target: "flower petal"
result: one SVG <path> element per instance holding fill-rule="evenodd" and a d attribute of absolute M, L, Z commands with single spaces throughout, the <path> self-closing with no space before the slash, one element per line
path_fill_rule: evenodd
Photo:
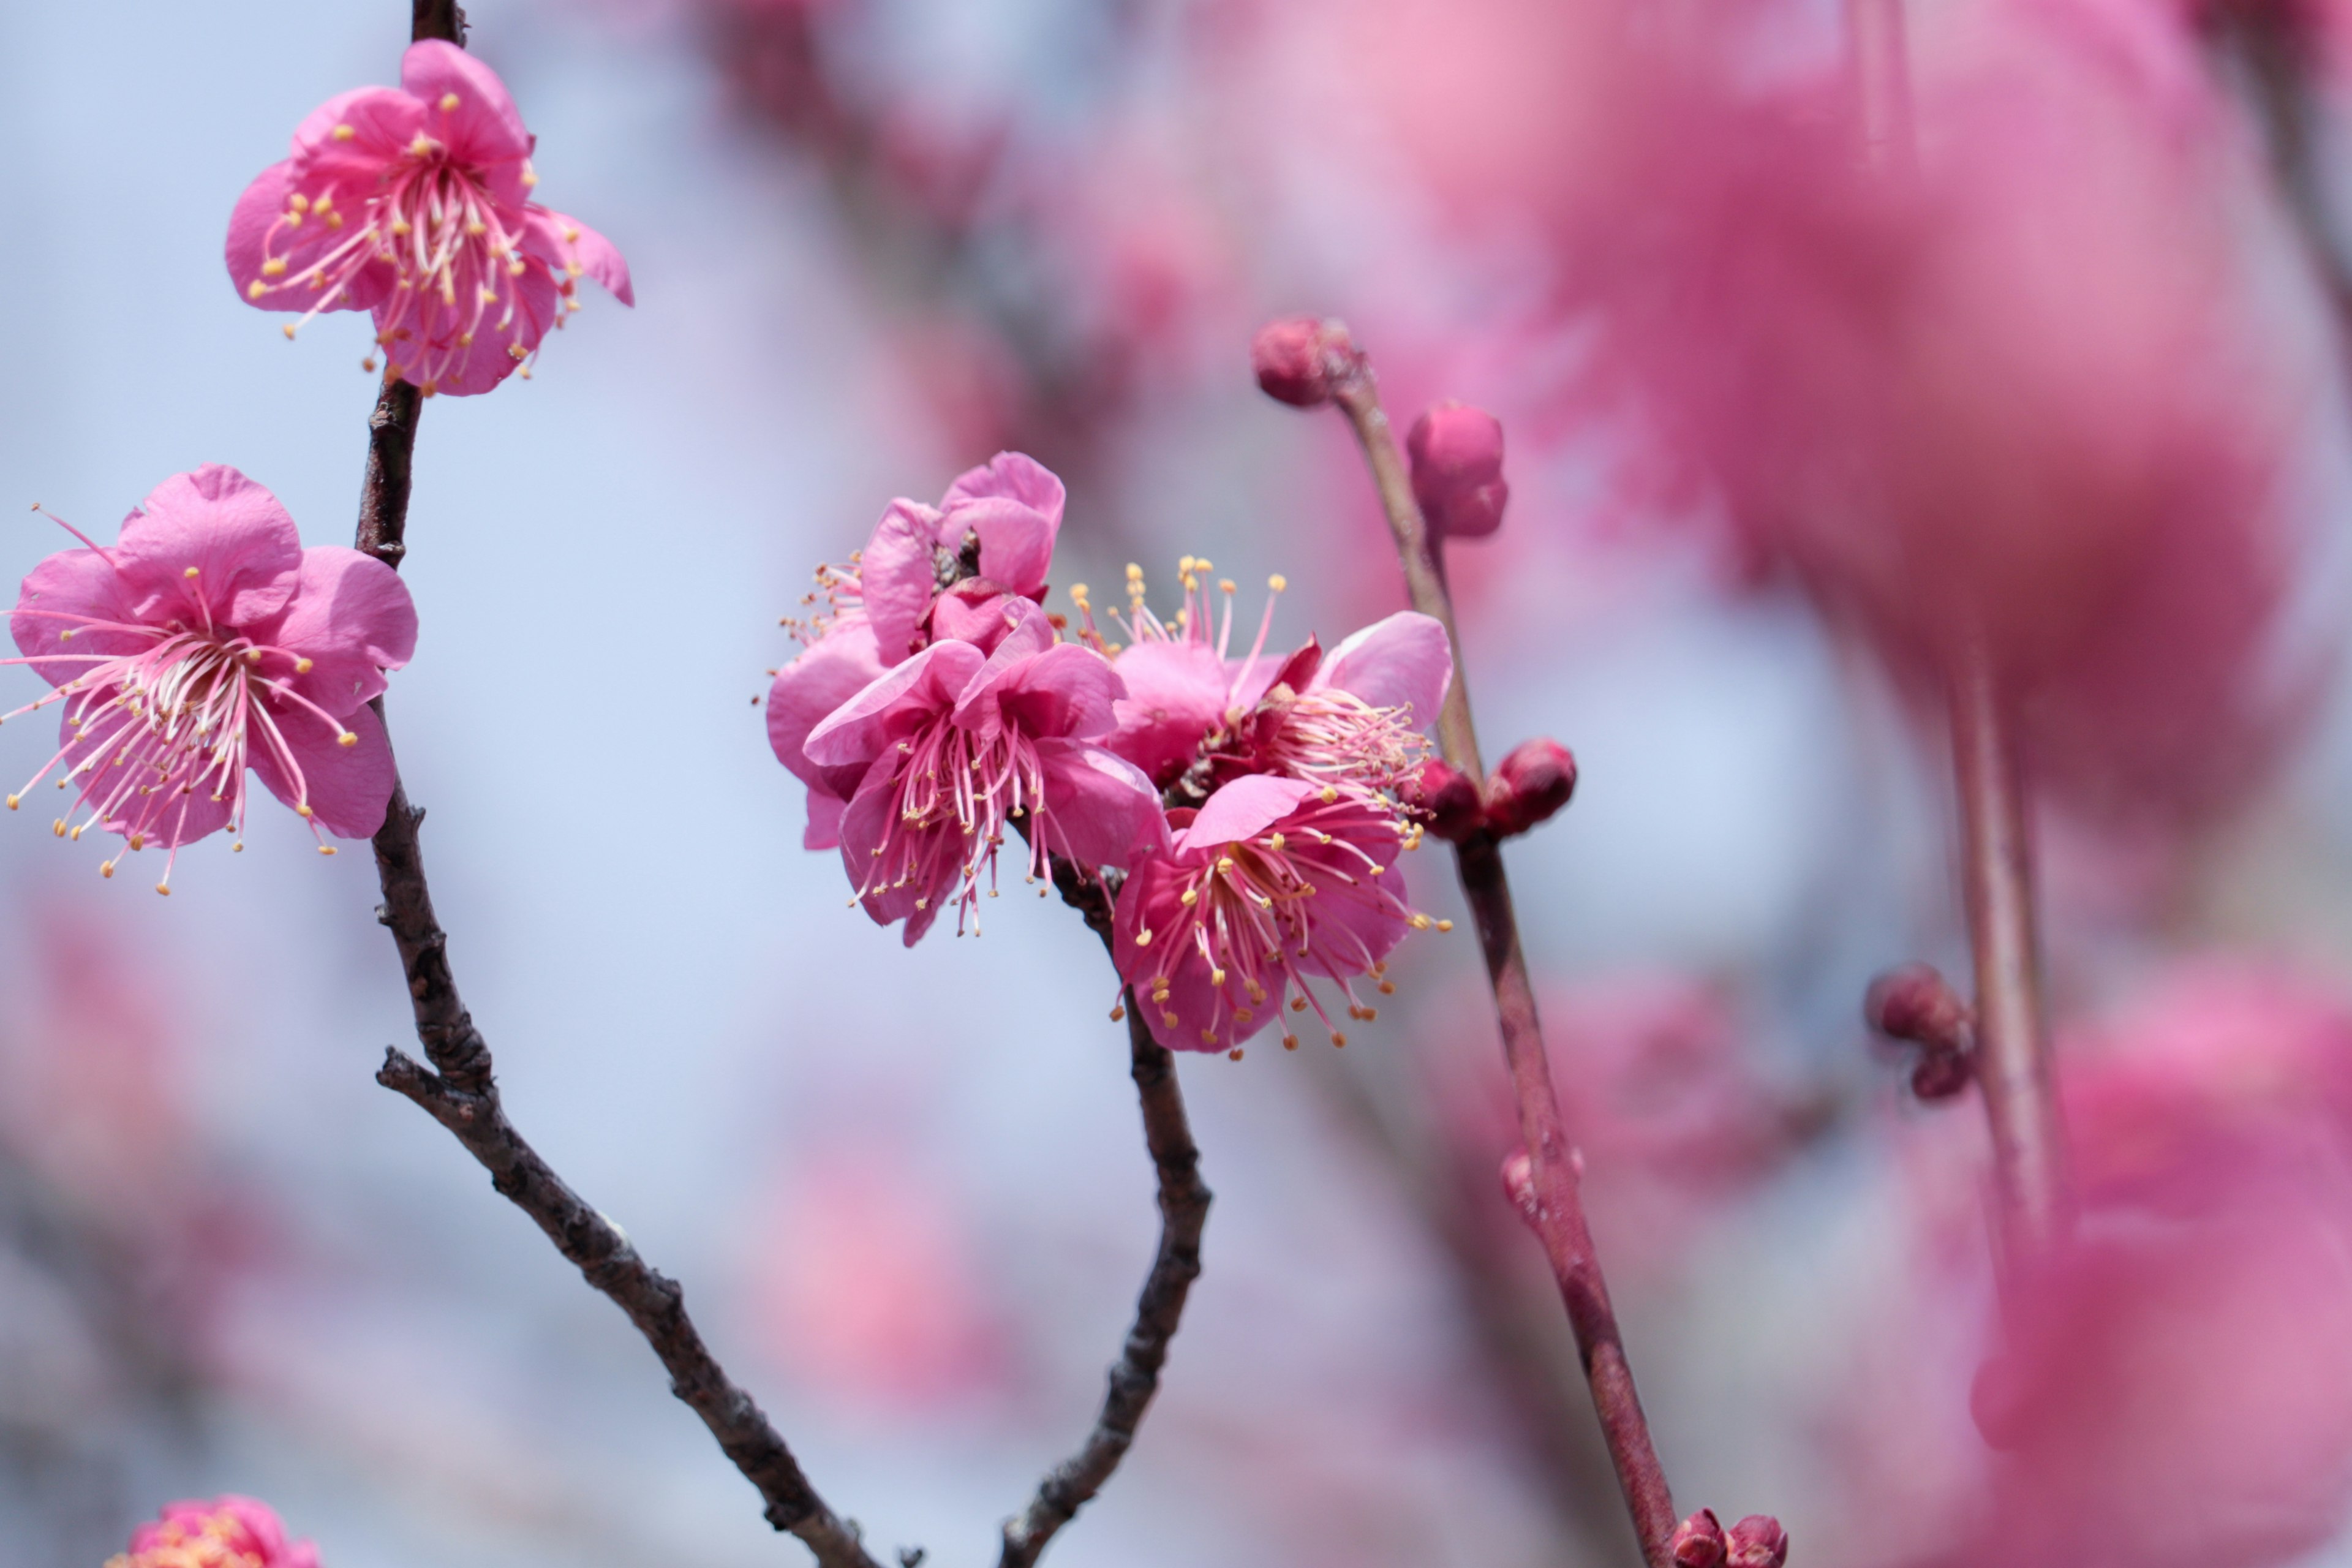
<path fill-rule="evenodd" d="M 1055 531 L 1062 522 L 1066 489 L 1056 476 L 1025 454 L 1002 451 L 987 464 L 968 470 L 952 482 L 942 500 L 941 511 L 951 510 L 962 503 L 985 499 L 1003 498 L 1022 503 L 1041 514 Z"/>
<path fill-rule="evenodd" d="M 45 660 L 31 667 L 52 684 L 61 686 L 95 662 L 59 656 L 137 654 L 158 639 L 134 632 L 88 626 L 83 621 L 125 622 L 133 620 L 124 583 L 105 553 L 96 549 L 78 549 L 52 554 L 25 577 L 11 627 L 16 645 L 26 656 Z"/>
<path fill-rule="evenodd" d="M 1139 768 L 1096 744 L 1083 741 L 1046 740 L 1036 744 L 1045 784 L 1046 830 L 1052 850 L 1088 868 L 1109 865 L 1125 870 L 1147 856 L 1166 853 L 1170 839 L 1159 793 Z"/>
<path fill-rule="evenodd" d="M 1115 727 L 1105 744 L 1139 767 L 1163 788 L 1176 781 L 1192 763 L 1205 736 L 1223 723 L 1228 699 L 1227 668 L 1209 646 L 1185 640 L 1134 643 L 1119 653 L 1113 666 L 1125 686 L 1125 696 L 1114 704 Z"/>
<path fill-rule="evenodd" d="M 1417 727 L 1434 721 L 1453 675 L 1452 654 L 1443 626 L 1431 616 L 1405 610 L 1356 632 L 1333 649 L 1310 683 L 1310 689 L 1334 688 L 1349 692 L 1374 707 L 1405 709 Z"/>
<path fill-rule="evenodd" d="M 295 595 L 284 612 L 272 622 L 250 630 L 256 640 L 273 645 L 313 664 L 309 673 L 286 672 L 265 665 L 265 672 L 289 682 L 299 694 L 341 718 L 385 689 L 383 670 L 404 667 L 414 654 L 418 619 L 408 588 L 397 573 L 379 561 L 344 546 L 319 546 L 303 552 Z"/>
<path fill-rule="evenodd" d="M 1108 734 L 1115 725 L 1114 704 L 1125 692 L 1124 684 L 1109 661 L 1091 648 L 1078 644 L 1060 644 L 1024 660 L 997 690 L 996 700 L 1005 721 L 1034 739 L 1091 739 Z M 1121 766 L 1134 772 L 1132 764 L 1122 761 Z"/>
<path fill-rule="evenodd" d="M 1302 802 L 1318 793 L 1318 786 L 1306 782 L 1255 773 L 1233 780 L 1215 790 L 1176 840 L 1179 849 L 1194 851 L 1249 838 L 1280 820 Z"/>
<path fill-rule="evenodd" d="M 533 205 L 525 211 L 524 248 L 526 253 L 542 258 L 559 271 L 573 277 L 583 275 L 594 279 L 624 305 L 634 306 L 633 284 L 626 262 L 615 246 L 598 232 L 568 215 Z"/>
<path fill-rule="evenodd" d="M 813 763 L 828 767 L 871 761 L 939 711 L 949 708 L 986 661 L 979 650 L 961 642 L 935 644 L 897 667 L 887 670 L 814 728 L 803 742 L 803 752 Z"/>
<path fill-rule="evenodd" d="M 456 162 L 476 165 L 528 158 L 533 141 L 498 73 L 475 56 L 446 40 L 429 39 L 412 44 L 402 58 L 402 89 L 425 107 L 425 132 L 446 145 Z"/>
<path fill-rule="evenodd" d="M 873 629 L 879 656 L 885 667 L 899 663 L 913 652 L 939 590 L 933 547 L 939 513 L 919 503 L 900 498 L 891 502 L 859 558 L 859 574 L 866 616 Z"/>
<path fill-rule="evenodd" d="M 245 628 L 276 616 L 293 596 L 303 559 L 297 526 L 272 493 L 233 468 L 209 464 L 163 481 L 125 521 L 112 552 L 136 614 L 143 619 Z"/>
<path fill-rule="evenodd" d="M 306 799 L 317 822 L 333 835 L 349 839 L 369 838 L 383 826 L 397 776 L 386 732 L 372 709 L 362 705 L 341 720 L 357 740 L 349 747 L 312 712 L 291 706 L 272 704 L 270 715 L 290 756 L 292 769 L 263 733 L 255 733 L 249 745 L 248 762 L 256 776 L 288 806 L 298 808 Z"/>
<path fill-rule="evenodd" d="M 772 749 L 784 766 L 805 784 L 817 784 L 829 771 L 807 758 L 803 748 L 812 730 L 885 672 L 876 651 L 873 633 L 864 616 L 854 612 L 841 617 L 816 641 L 777 673 L 767 698 L 767 728 Z"/>

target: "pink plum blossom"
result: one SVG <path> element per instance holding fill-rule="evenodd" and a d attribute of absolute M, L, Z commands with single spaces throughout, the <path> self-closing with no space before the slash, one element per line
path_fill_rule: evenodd
<path fill-rule="evenodd" d="M 1338 1046 L 1346 1041 L 1309 980 L 1334 984 L 1351 1019 L 1377 1016 L 1351 987 L 1357 977 L 1381 975 L 1386 957 L 1408 930 L 1437 923 L 1410 909 L 1397 860 L 1411 830 L 1391 811 L 1307 781 L 1259 774 L 1224 784 L 1200 810 L 1170 813 L 1177 830 L 1167 850 L 1143 859 L 1126 879 L 1115 912 L 1114 958 L 1122 979 L 1133 990 L 1157 1040 L 1170 1048 L 1232 1051 L 1276 1019 L 1285 1008 L 1314 1012 Z M 1297 1037 L 1285 1028 L 1284 1044 L 1295 1048 Z"/>
<path fill-rule="evenodd" d="M 1017 825 L 1029 839 L 1027 876 L 1042 879 L 1054 854 L 1087 868 L 1126 865 L 1166 837 L 1158 794 L 1140 772 L 1097 743 L 1113 724 L 1112 706 L 1124 689 L 1109 664 L 1090 647 L 1058 643 L 1042 609 L 1014 599 L 1020 613 L 991 652 L 962 639 L 938 640 L 866 684 L 809 731 L 801 749 L 809 765 L 856 782 L 835 829 L 856 895 L 878 924 L 905 919 L 908 945 L 919 940 L 951 897 L 960 919 L 975 914 L 984 870 L 993 897 L 995 856 L 1008 828 Z"/>
<path fill-rule="evenodd" d="M 1313 638 L 1284 658 L 1263 657 L 1273 613 L 1271 601 L 1248 657 L 1231 658 L 1230 582 L 1225 614 L 1215 618 L 1204 585 L 1212 563 L 1188 556 L 1181 562 L 1187 603 L 1171 627 L 1143 604 L 1139 571 L 1131 572 L 1127 627 L 1134 640 L 1117 656 L 1117 668 L 1129 688 L 1108 745 L 1144 770 L 1164 790 L 1184 784 L 1195 800 L 1223 781 L 1263 772 L 1304 779 L 1370 801 L 1391 793 L 1419 763 L 1427 745 L 1420 731 L 1434 720 L 1452 675 L 1451 649 L 1440 623 L 1415 612 L 1401 612 L 1352 634 L 1327 655 Z M 1099 643 L 1082 590 L 1074 590 L 1087 616 L 1087 634 Z M 1271 581 L 1277 595 L 1286 584 L 1278 576 Z"/>
<path fill-rule="evenodd" d="M 391 568 L 348 547 L 303 547 L 293 521 L 271 493 L 233 468 L 209 465 L 164 481 L 124 521 L 117 542 L 52 554 L 26 577 L 11 625 L 22 658 L 58 689 L 16 712 L 61 705 L 61 748 L 7 804 L 11 808 L 53 772 L 89 815 L 77 826 L 59 816 L 54 831 L 75 839 L 92 826 L 122 836 L 134 851 L 153 843 L 172 850 L 226 826 L 244 833 L 247 769 L 313 826 L 347 838 L 367 838 L 382 825 L 396 776 L 388 741 L 369 703 L 414 651 L 417 620 L 405 585 Z M 110 878 L 121 853 L 101 868 Z M 169 891 L 170 864 L 157 890 Z"/>
<path fill-rule="evenodd" d="M 961 641 L 990 654 L 1042 595 L 1065 505 L 1060 479 L 1023 454 L 1003 453 L 957 478 L 937 508 L 901 498 L 890 503 L 866 546 L 846 567 L 821 566 L 816 589 L 803 604 L 824 604 L 807 623 L 787 620 L 807 642 L 806 650 L 776 674 L 767 700 L 769 737 L 779 760 L 809 787 L 805 848 L 835 847 L 840 816 L 867 770 L 865 760 L 827 767 L 812 762 L 803 748 L 813 729 L 864 687 L 937 639 Z"/>
<path fill-rule="evenodd" d="M 320 1568 L 317 1548 L 310 1541 L 288 1542 L 282 1522 L 269 1506 L 251 1498 L 226 1494 L 210 1501 L 184 1500 L 166 1504 L 157 1521 L 140 1526 L 131 1538 L 129 1553 L 110 1558 L 106 1568 Z"/>
<path fill-rule="evenodd" d="M 404 55 L 401 88 L 361 88 L 330 100 L 297 128 L 292 156 L 257 175 L 235 206 L 226 244 L 227 268 L 244 299 L 263 309 L 302 312 L 287 334 L 323 310 L 370 310 L 390 375 L 414 383 L 425 394 L 483 394 L 534 357 L 546 332 L 577 307 L 575 279 L 592 276 L 625 304 L 634 302 L 628 268 L 615 247 L 577 220 L 531 202 L 533 139 L 496 73 L 454 44 L 425 39 Z"/>

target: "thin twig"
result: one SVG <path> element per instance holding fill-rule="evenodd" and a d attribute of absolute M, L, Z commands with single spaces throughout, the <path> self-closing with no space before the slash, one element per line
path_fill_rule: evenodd
<path fill-rule="evenodd" d="M 783 1440 L 750 1394 L 730 1381 L 684 1309 L 681 1287 L 646 1263 L 622 1232 L 564 1183 L 511 1125 L 503 1110 L 490 1053 L 456 987 L 422 862 L 418 831 L 425 816 L 396 781 L 384 822 L 373 839 L 383 899 L 377 916 L 394 936 L 410 994 L 418 1037 L 432 1068 L 392 1047 L 376 1079 L 433 1115 L 491 1173 L 495 1189 L 526 1213 L 591 1284 L 623 1309 L 669 1371 L 673 1393 L 700 1416 L 730 1460 L 761 1493 L 769 1522 L 803 1539 L 824 1568 L 877 1568 L 852 1528 L 835 1516 L 813 1489 Z M 422 401 L 415 387 L 388 379 L 373 415 L 355 546 L 397 570 L 403 558 L 413 451 Z M 447 0 L 414 0 L 414 37 L 463 41 L 463 14 Z"/>
<path fill-rule="evenodd" d="M 1099 1490 L 1122 1460 L 1154 1395 L 1192 1285 L 1201 1271 L 1200 1246 L 1212 1194 L 1198 1174 L 1199 1153 L 1190 1128 L 1171 1053 L 1154 1040 L 1130 988 L 1125 993 L 1124 1010 L 1130 1037 L 1131 1073 L 1139 1092 L 1147 1142 L 1157 1174 L 1162 1236 L 1119 1358 L 1109 1370 L 1108 1392 L 1096 1423 L 1077 1452 L 1047 1474 L 1024 1512 L 1004 1525 L 1000 1568 L 1031 1568 L 1055 1533 Z M 1112 904 L 1106 887 L 1058 858 L 1053 863 L 1054 882 L 1067 904 L 1078 910 L 1109 951 L 1112 943 Z"/>
<path fill-rule="evenodd" d="M 1562 1296 L 1622 1497 L 1650 1568 L 1667 1568 L 1676 1520 L 1671 1492 L 1649 1433 L 1581 1204 L 1578 1163 L 1559 1110 L 1498 844 L 1482 832 L 1455 846 L 1460 879 L 1475 921 L 1494 994 L 1530 1172 L 1524 1214 L 1539 1238 Z M 1362 447 L 1397 544 L 1412 606 L 1444 624 L 1453 652 L 1455 670 L 1437 721 L 1444 761 L 1479 785 L 1484 782 L 1454 616 L 1442 566 L 1411 488 L 1409 470 L 1378 397 L 1376 378 L 1361 353 L 1335 354 L 1334 395 Z"/>
<path fill-rule="evenodd" d="M 1976 976 L 1976 1071 L 1990 1129 L 2001 1260 L 2006 1268 L 2048 1253 L 2070 1226 L 2064 1142 L 2042 1016 L 2036 921 L 2028 821 L 2011 714 L 1980 637 L 1965 640 L 1950 679 L 1950 733 L 1961 821 L 1965 895 Z"/>

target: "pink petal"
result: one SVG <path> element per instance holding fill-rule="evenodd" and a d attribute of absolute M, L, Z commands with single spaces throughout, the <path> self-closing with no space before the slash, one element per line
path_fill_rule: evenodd
<path fill-rule="evenodd" d="M 1311 682 L 1310 689 L 1334 688 L 1352 693 L 1372 706 L 1406 709 L 1416 726 L 1433 722 L 1451 679 L 1454 661 L 1443 626 L 1430 616 L 1405 610 L 1356 632 L 1333 649 Z"/>
<path fill-rule="evenodd" d="M 866 616 L 874 630 L 878 654 L 885 666 L 896 665 L 913 652 L 939 588 L 932 545 L 939 514 L 919 503 L 902 499 L 892 501 L 859 558 L 859 572 Z"/>
<path fill-rule="evenodd" d="M 980 544 L 978 563 L 981 574 L 1019 595 L 1036 595 L 1045 588 L 1055 543 L 1055 527 L 1045 516 L 1027 505 L 1009 500 L 989 499 L 960 504 L 946 512 L 941 531 L 956 531 L 956 538 L 941 542 L 951 549 L 959 548 L 964 531 L 976 535 Z"/>
<path fill-rule="evenodd" d="M 112 552 L 139 618 L 161 622 L 177 618 L 194 627 L 206 622 L 240 629 L 266 621 L 284 607 L 295 593 L 303 557 L 299 531 L 273 494 L 233 468 L 211 464 L 163 481 L 125 521 Z"/>
<path fill-rule="evenodd" d="M 299 123 L 293 139 L 294 158 L 305 174 L 324 172 L 360 184 L 359 195 L 369 195 L 378 176 L 397 160 L 405 157 L 414 139 L 424 128 L 425 108 L 414 97 L 397 89 L 373 86 L 349 90 L 329 100 Z M 335 134 L 344 125 L 352 129 L 348 138 Z"/>
<path fill-rule="evenodd" d="M 226 268 L 241 299 L 259 309 L 307 311 L 321 304 L 322 295 L 310 289 L 303 275 L 316 262 L 343 244 L 346 235 L 320 222 L 308 222 L 292 229 L 282 227 L 290 195 L 299 190 L 314 202 L 322 191 L 333 191 L 341 205 L 344 188 L 330 178 L 302 174 L 294 159 L 268 168 L 248 185 L 233 210 L 226 248 Z M 377 261 L 363 268 L 324 301 L 326 310 L 373 309 L 397 276 L 391 266 Z M 263 264 L 272 258 L 285 263 L 284 270 L 274 276 L 265 272 Z"/>
<path fill-rule="evenodd" d="M 436 290 L 429 290 L 416 302 L 385 352 L 402 379 L 423 385 L 426 379 L 419 369 L 429 348 L 436 372 L 429 379 L 436 394 L 461 396 L 488 393 L 514 373 L 539 345 L 562 311 L 562 297 L 543 261 L 529 261 L 522 274 L 495 280 L 509 287 L 517 300 L 509 321 L 503 307 L 478 308 L 475 303 L 489 279 L 478 255 L 462 252 L 455 272 L 454 304 L 445 303 Z M 392 302 L 387 301 L 375 311 L 379 334 L 388 327 Z"/>
<path fill-rule="evenodd" d="M 477 57 L 445 40 L 430 39 L 414 43 L 403 56 L 402 88 L 426 108 L 425 133 L 443 142 L 456 161 L 472 165 L 528 158 L 533 141 L 499 76 Z"/>
<path fill-rule="evenodd" d="M 316 822 L 334 835 L 350 839 L 369 838 L 383 826 L 396 780 L 395 765 L 385 732 L 373 709 L 362 705 L 341 721 L 359 740 L 347 747 L 318 716 L 290 704 L 272 704 L 272 717 L 301 775 Z M 287 766 L 264 736 L 254 735 L 247 756 L 255 775 L 288 806 L 296 807 L 303 797 Z"/>
<path fill-rule="evenodd" d="M 524 250 L 547 261 L 559 271 L 593 278 L 625 305 L 634 306 L 633 284 L 625 259 L 609 240 L 574 217 L 533 205 L 525 211 Z"/>
<path fill-rule="evenodd" d="M 951 642 L 933 645 L 895 668 L 888 669 L 817 725 L 803 742 L 804 755 L 820 765 L 834 766 L 871 761 L 929 719 L 950 707 L 986 661 L 971 645 Z"/>
<path fill-rule="evenodd" d="M 1127 690 L 1114 705 L 1116 726 L 1106 743 L 1165 787 L 1189 768 L 1204 736 L 1223 723 L 1227 703 L 1227 672 L 1212 647 L 1190 642 L 1138 642 L 1121 651 L 1113 664 Z"/>
<path fill-rule="evenodd" d="M 871 868 L 876 852 L 883 844 L 898 805 L 898 782 L 890 769 L 878 768 L 870 773 L 843 815 L 840 825 L 840 846 L 845 869 L 853 889 L 861 885 Z M 905 945 L 913 946 L 940 913 L 943 896 L 951 890 L 960 873 L 955 862 L 944 861 L 929 886 L 885 887 L 860 901 L 875 923 L 886 925 L 903 918 L 906 921 Z M 927 907 L 916 908 L 919 900 Z"/>
<path fill-rule="evenodd" d="M 1318 894 L 1317 937 L 1308 953 L 1297 961 L 1301 970 L 1343 981 L 1368 972 L 1370 963 L 1381 960 L 1397 946 L 1410 929 L 1409 918 L 1388 906 L 1366 900 Z M 1386 889 L 1399 904 L 1404 902 L 1408 891 L 1404 877 L 1393 862 L 1398 847 L 1391 835 L 1385 848 L 1369 844 L 1363 847 L 1386 861 L 1377 879 L 1377 886 Z M 1369 960 L 1357 956 L 1358 943 L 1369 955 Z M 1346 931 L 1352 941 L 1338 940 L 1337 931 Z M 1350 872 L 1362 880 L 1361 868 Z"/>
<path fill-rule="evenodd" d="M 783 765 L 803 782 L 814 785 L 829 772 L 808 759 L 802 747 L 815 726 L 885 673 L 875 649 L 875 637 L 864 616 L 854 612 L 840 618 L 827 632 L 778 673 L 767 697 L 767 726 L 772 746 Z"/>
<path fill-rule="evenodd" d="M 1088 647 L 1062 643 L 1022 662 L 997 692 L 997 701 L 1005 721 L 1034 739 L 1090 739 L 1109 733 L 1115 724 L 1114 704 L 1126 689 L 1109 661 Z M 1133 772 L 1133 764 L 1121 761 L 1121 767 Z"/>
<path fill-rule="evenodd" d="M 154 644 L 155 638 L 130 632 L 96 628 L 52 616 L 69 616 L 109 621 L 132 621 L 127 592 L 114 567 L 98 549 L 77 549 L 47 556 L 25 578 L 11 628 L 18 648 L 28 657 L 84 654 L 110 655 L 134 654 Z M 31 666 L 53 685 L 62 685 L 89 667 L 86 663 L 59 661 Z M 29 615 L 21 612 L 38 609 L 46 614 Z"/>
<path fill-rule="evenodd" d="M 417 616 L 407 587 L 397 573 L 379 561 L 344 546 L 319 546 L 304 551 L 294 599 L 273 623 L 251 630 L 255 638 L 313 661 L 310 673 L 297 674 L 265 666 L 265 672 L 289 682 L 300 694 L 340 718 L 384 690 L 383 670 L 404 667 L 413 656 L 417 632 Z"/>
<path fill-rule="evenodd" d="M 966 471 L 951 483 L 940 505 L 944 512 L 962 503 L 983 499 L 1002 498 L 1019 502 L 1043 515 L 1053 531 L 1059 531 L 1065 506 L 1066 490 L 1057 477 L 1024 453 L 1001 452 L 987 464 Z"/>
<path fill-rule="evenodd" d="M 836 847 L 841 842 L 843 818 L 848 803 L 845 798 L 812 783 L 806 794 L 807 824 L 803 831 L 803 847 L 810 851 Z"/>
<path fill-rule="evenodd" d="M 1176 841 L 1179 850 L 1195 851 L 1246 839 L 1266 829 L 1318 792 L 1318 786 L 1301 781 L 1260 774 L 1234 779 L 1216 789 Z"/>
<path fill-rule="evenodd" d="M 1032 601 L 1009 596 L 1001 601 L 1013 623 L 988 654 L 986 662 L 961 689 L 955 701 L 954 722 L 992 737 L 1006 718 L 998 698 L 1024 678 L 1035 661 L 1055 647 L 1055 631 L 1043 610 Z M 1084 679 L 1073 675 L 1066 666 L 1057 666 L 1047 680 Z M 1101 663 L 1100 656 L 1082 648 L 1076 650 Z"/>
<path fill-rule="evenodd" d="M 1095 744 L 1080 741 L 1047 740 L 1036 745 L 1045 774 L 1046 812 L 1050 847 L 1085 868 L 1112 866 L 1126 869 L 1146 856 L 1166 852 L 1169 837 L 1160 794 L 1139 769 Z"/>

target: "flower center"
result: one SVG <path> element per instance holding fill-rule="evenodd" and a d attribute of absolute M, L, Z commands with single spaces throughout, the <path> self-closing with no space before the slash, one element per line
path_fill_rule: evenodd
<path fill-rule="evenodd" d="M 860 900 L 893 889 L 919 889 L 915 908 L 923 910 L 952 882 L 960 935 L 968 916 L 977 935 L 981 872 L 987 868 L 990 896 L 995 896 L 995 858 L 1008 826 L 1025 817 L 1039 826 L 1030 836 L 1027 873 L 1032 881 L 1048 875 L 1049 833 L 1044 816 L 1044 771 L 1034 743 L 1010 726 L 987 738 L 942 716 L 897 745 L 895 811 L 856 895 Z"/>

